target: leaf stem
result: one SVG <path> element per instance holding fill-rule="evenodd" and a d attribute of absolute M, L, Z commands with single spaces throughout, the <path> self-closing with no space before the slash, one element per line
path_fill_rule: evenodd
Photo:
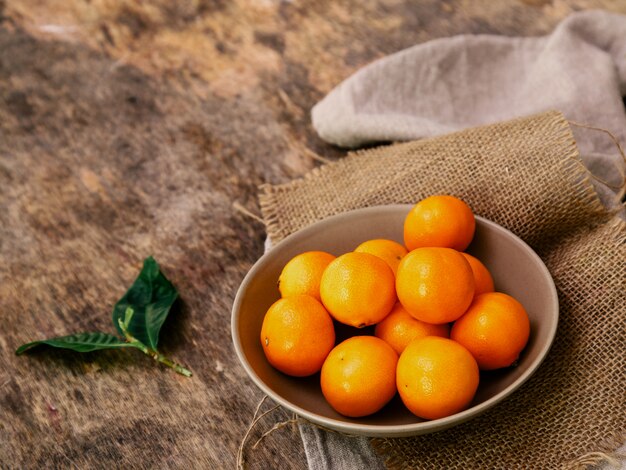
<path fill-rule="evenodd" d="M 154 359 L 172 369 L 178 373 L 187 377 L 192 377 L 192 372 L 179 364 L 174 362 L 157 351 L 154 351 L 154 353 L 152 356 Z"/>
<path fill-rule="evenodd" d="M 119 317 L 118 323 L 122 331 L 127 342 L 131 344 L 155 360 L 174 370 L 176 372 L 187 377 L 192 377 L 192 372 L 181 365 L 174 362 L 159 352 L 148 347 L 145 344 L 138 340 L 128 331 L 127 326 L 129 321 L 124 321 Z M 129 315 L 126 315 L 126 319 L 130 320 Z"/>

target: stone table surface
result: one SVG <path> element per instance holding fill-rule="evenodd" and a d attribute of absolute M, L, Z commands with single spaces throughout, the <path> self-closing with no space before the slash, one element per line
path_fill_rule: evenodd
<path fill-rule="evenodd" d="M 466 0 L 378 1 L 179 0 L 89 0 L 0 0 L 0 359 L 0 467 L 5 468 L 211 468 L 234 467 L 236 451 L 261 395 L 238 363 L 230 341 L 230 310 L 239 282 L 263 250 L 264 226 L 232 208 L 235 201 L 257 214 L 257 185 L 289 181 L 319 164 L 315 156 L 339 159 L 345 153 L 321 142 L 311 127 L 308 110 L 335 85 L 371 60 L 430 39 L 462 33 L 537 35 L 549 32 L 557 22 L 575 10 L 601 8 L 626 13 L 626 2 L 606 0 L 511 0 L 496 2 Z M 29 340 L 85 330 L 112 331 L 109 311 L 137 274 L 143 258 L 153 254 L 183 299 L 162 333 L 163 350 L 193 370 L 194 378 L 186 379 L 134 352 L 99 352 L 86 355 L 50 350 L 16 358 L 14 348 Z M 270 435 L 256 449 L 246 448 L 248 468 L 306 468 L 306 461 L 297 429 L 287 426 Z"/>

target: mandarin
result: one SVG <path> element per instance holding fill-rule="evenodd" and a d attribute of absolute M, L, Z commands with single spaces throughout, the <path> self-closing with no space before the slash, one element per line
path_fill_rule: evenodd
<path fill-rule="evenodd" d="M 260 337 L 263 350 L 270 364 L 285 374 L 301 377 L 313 374 L 320 370 L 328 354 L 332 350 L 335 340 L 334 326 L 331 317 L 319 301 L 309 295 L 298 295 L 280 299 L 269 308 L 263 320 Z"/>
<path fill-rule="evenodd" d="M 448 248 L 433 247 L 415 249 L 405 256 L 399 265 L 396 280 L 396 289 L 399 300 L 404 307 L 413 317 L 424 322 L 435 324 L 441 324 L 451 322 L 460 317 L 471 304 L 475 288 L 472 270 L 467 260 L 458 251 Z"/>
<path fill-rule="evenodd" d="M 473 398 L 477 389 L 479 381 L 479 369 L 475 360 L 467 349 L 452 340 L 444 338 L 431 336 L 412 341 L 400 356 L 397 367 L 397 388 L 403 402 L 412 413 L 419 417 L 427 419 L 436 419 L 445 417 L 461 411 L 467 407 Z"/>
<path fill-rule="evenodd" d="M 390 314 L 386 318 L 376 325 L 375 332 L 375 336 L 381 338 L 391 346 L 400 355 L 408 344 L 416 339 L 430 336 L 449 337 L 449 324 L 436 325 L 423 322 L 414 318 L 406 310 L 400 303 L 396 303 Z"/>
<path fill-rule="evenodd" d="M 349 417 L 362 417 L 376 412 L 392 399 L 396 392 L 395 374 L 398 357 L 394 350 L 381 339 L 370 336 L 355 336 L 344 341 L 335 347 L 330 353 L 323 364 L 321 372 L 321 386 L 323 395 L 331 406 L 338 412 Z"/>
<path fill-rule="evenodd" d="M 283 298 L 295 295 L 306 294 L 320 300 L 320 283 L 322 275 L 325 269 L 336 257 L 326 252 L 318 251 L 310 251 L 298 255 L 291 259 L 284 267 L 279 277 L 278 285 L 280 293 Z"/>
<path fill-rule="evenodd" d="M 366 326 L 377 323 L 387 316 L 397 299 L 395 289 L 395 277 L 390 267 L 381 259 L 369 253 L 359 253 L 351 252 L 338 257 L 328 265 L 322 276 L 320 287 L 320 291 L 322 302 L 333 318 L 342 323 L 360 328 Z"/>
<path fill-rule="evenodd" d="M 373 239 L 360 244 L 354 251 L 356 252 L 369 253 L 378 257 L 387 263 L 395 275 L 397 272 L 397 268 L 401 260 L 407 253 L 406 247 L 394 241 L 385 239 Z"/>
<path fill-rule="evenodd" d="M 528 316 L 524 308 L 517 300 L 510 296 L 502 293 L 493 292 L 483 294 L 476 297 L 465 314 L 454 323 L 451 332 L 451 338 L 469 350 L 476 360 L 481 370 L 491 370 L 511 366 L 516 360 L 528 341 L 530 332 L 530 325 Z"/>
<path fill-rule="evenodd" d="M 485 293 L 494 291 L 494 281 L 489 271 L 482 262 L 473 256 L 467 253 L 461 253 L 469 263 L 472 270 L 475 282 L 475 296 Z"/>
<path fill-rule="evenodd" d="M 475 229 L 475 219 L 471 209 L 465 202 L 455 197 L 446 195 L 435 195 L 422 200 L 413 207 L 407 216 L 404 223 L 404 242 L 409 251 L 422 247 L 442 247 L 453 248 L 459 251 L 465 250 L 472 240 Z"/>

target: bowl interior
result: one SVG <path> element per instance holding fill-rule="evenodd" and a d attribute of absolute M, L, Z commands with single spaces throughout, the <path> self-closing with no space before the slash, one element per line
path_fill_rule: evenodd
<path fill-rule="evenodd" d="M 548 350 L 555 333 L 558 317 L 558 304 L 555 287 L 547 270 L 535 253 L 519 239 L 502 227 L 478 217 L 475 237 L 467 251 L 481 260 L 492 273 L 497 291 L 511 295 L 523 304 L 530 318 L 531 330 L 530 339 L 516 367 L 481 374 L 479 389 L 469 409 L 461 413 L 435 421 L 425 421 L 411 414 L 403 405 L 397 396 L 377 414 L 357 419 L 344 417 L 333 410 L 324 399 L 319 384 L 319 374 L 303 379 L 290 377 L 274 369 L 266 360 L 260 342 L 260 330 L 264 315 L 269 306 L 279 298 L 277 280 L 284 265 L 294 256 L 305 251 L 320 250 L 339 255 L 351 251 L 361 242 L 374 238 L 387 238 L 403 243 L 403 221 L 411 206 L 407 205 L 394 205 L 369 208 L 350 212 L 326 219 L 292 235 L 266 253 L 252 268 L 242 283 L 233 308 L 233 339 L 238 355 L 248 373 L 261 389 L 277 402 L 319 424 L 350 433 L 385 436 L 411 435 L 440 430 L 468 419 L 496 403 L 513 391 L 536 369 Z M 359 330 L 337 324 L 337 342 Z"/>

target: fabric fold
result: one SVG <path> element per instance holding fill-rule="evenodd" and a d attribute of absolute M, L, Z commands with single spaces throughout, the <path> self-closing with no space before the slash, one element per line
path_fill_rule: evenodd
<path fill-rule="evenodd" d="M 587 11 L 571 15 L 560 23 L 550 35 L 540 37 L 514 38 L 486 35 L 464 35 L 433 40 L 407 49 L 376 61 L 360 70 L 340 84 L 312 109 L 313 126 L 323 140 L 344 147 L 356 147 L 374 142 L 399 141 L 428 137 L 554 109 L 561 111 L 567 118 L 612 130 L 624 142 L 626 135 L 626 117 L 621 97 L 626 91 L 626 16 L 601 11 Z M 615 153 L 612 143 L 602 136 L 591 136 L 579 142 L 581 153 Z"/>

